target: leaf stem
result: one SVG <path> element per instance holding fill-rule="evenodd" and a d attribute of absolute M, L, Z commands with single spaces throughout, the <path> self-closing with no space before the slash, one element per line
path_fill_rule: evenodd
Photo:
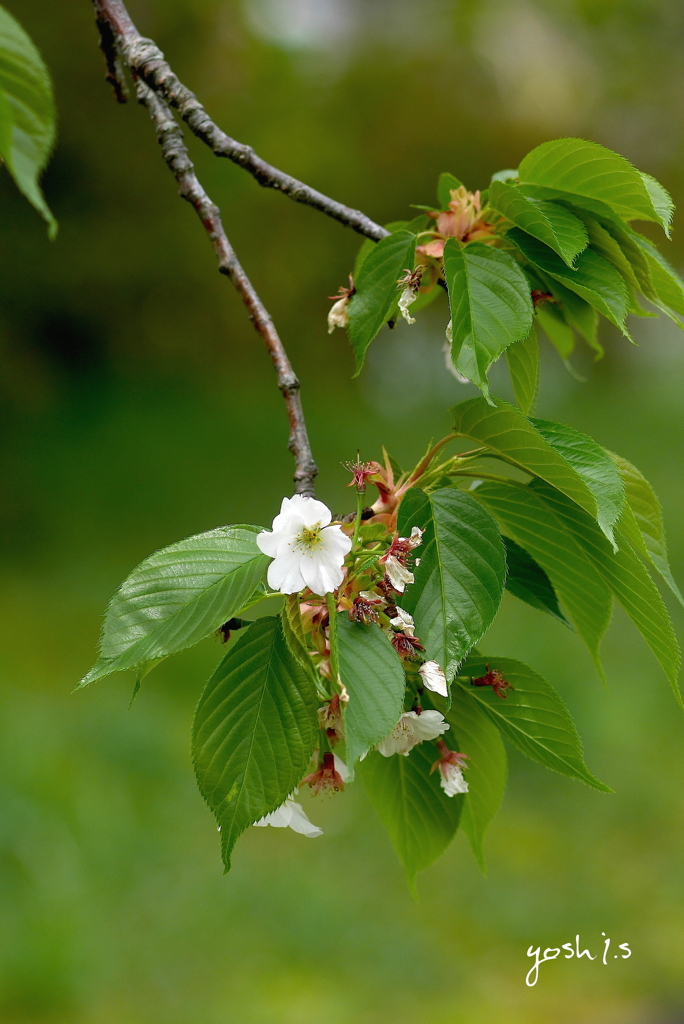
<path fill-rule="evenodd" d="M 330 662 L 333 683 L 340 687 L 342 686 L 339 668 L 339 661 L 337 641 L 337 603 L 333 593 L 326 594 L 326 601 L 329 617 L 329 630 Z"/>
<path fill-rule="evenodd" d="M 362 514 L 364 506 L 365 490 L 357 490 L 357 503 L 355 524 L 353 537 L 352 540 L 352 550 L 355 550 L 358 543 L 362 521 Z"/>

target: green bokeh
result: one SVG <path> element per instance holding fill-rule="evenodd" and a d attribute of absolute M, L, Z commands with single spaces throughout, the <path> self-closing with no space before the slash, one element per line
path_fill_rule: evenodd
<path fill-rule="evenodd" d="M 93 659 L 103 604 L 122 577 L 151 549 L 231 520 L 269 523 L 291 479 L 284 413 L 268 360 L 188 207 L 178 201 L 142 108 L 117 106 L 105 86 L 89 3 L 5 0 L 36 40 L 55 75 L 61 139 L 43 185 L 61 232 L 50 246 L 39 219 L 0 174 L 0 395 L 4 437 L 0 459 L 2 735 L 0 750 L 0 1021 L 4 1024 L 495 1024 L 669 1024 L 684 1020 L 683 725 L 661 672 L 623 615 L 617 613 L 604 646 L 610 689 L 603 690 L 576 636 L 507 596 L 503 613 L 481 648 L 527 660 L 556 684 L 577 718 L 590 768 L 617 790 L 606 797 L 512 755 L 508 794 L 488 840 L 489 877 L 481 877 L 462 838 L 418 881 L 420 900 L 412 900 L 383 830 L 358 785 L 330 801 L 303 799 L 326 835 L 315 842 L 273 829 L 251 830 L 237 847 L 232 874 L 222 877 L 215 825 L 196 790 L 188 753 L 189 717 L 220 649 L 211 640 L 155 669 L 129 712 L 132 679 L 118 676 L 76 696 L 69 691 Z M 579 134 L 618 149 L 666 184 L 681 205 L 684 187 L 681 121 L 683 10 L 677 0 L 421 0 L 131 0 L 131 12 L 227 130 L 285 169 L 381 221 L 408 215 L 408 203 L 431 203 L 438 173 L 449 169 L 474 188 L 548 137 Z M 405 464 L 448 427 L 447 407 L 472 393 L 444 373 L 440 348 L 446 309 L 437 303 L 416 325 L 380 335 L 362 377 L 352 381 L 352 356 L 341 333 L 326 335 L 327 297 L 344 281 L 359 241 L 350 231 L 269 191 L 191 139 L 192 155 L 249 272 L 273 314 L 300 375 L 323 499 L 341 511 L 351 505 L 342 460 L 377 456 L 382 442 Z M 540 415 L 569 422 L 637 463 L 662 494 L 677 578 L 684 579 L 682 450 L 684 337 L 665 321 L 639 320 L 632 325 L 639 348 L 605 329 L 606 360 L 576 359 L 586 384 L 572 380 L 552 352 L 544 352 Z M 527 946 L 554 947 L 579 935 L 596 954 L 604 933 L 634 950 L 630 960 L 559 960 L 542 966 L 537 987 L 526 988 Z M 669 259 L 684 263 L 677 218 Z M 495 370 L 494 389 L 507 394 L 505 373 Z M 672 609 L 681 636 L 684 614 Z"/>

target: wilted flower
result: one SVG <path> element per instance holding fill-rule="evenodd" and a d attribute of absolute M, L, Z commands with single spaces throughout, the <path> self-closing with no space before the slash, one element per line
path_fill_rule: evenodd
<path fill-rule="evenodd" d="M 490 670 L 489 663 L 485 665 L 486 672 L 484 676 L 471 679 L 471 685 L 480 687 L 491 686 L 498 697 L 502 699 L 506 698 L 505 690 L 510 689 L 514 689 L 510 683 L 505 679 L 498 670 L 494 669 Z"/>
<path fill-rule="evenodd" d="M 351 297 L 355 291 L 352 275 L 349 275 L 349 288 L 340 287 L 336 296 L 328 297 L 335 302 L 329 312 L 327 320 L 328 322 L 328 333 L 332 333 L 336 327 L 346 328 L 348 324 L 348 306 Z"/>
<path fill-rule="evenodd" d="M 367 479 L 379 473 L 383 473 L 383 467 L 378 463 L 373 461 L 362 463 L 358 457 L 355 462 L 348 462 L 344 463 L 345 468 L 352 473 L 352 480 L 347 486 L 354 486 L 358 492 L 365 492 Z"/>
<path fill-rule="evenodd" d="M 394 555 L 388 555 L 384 560 L 384 566 L 386 574 L 393 588 L 399 593 L 403 593 L 406 585 L 414 582 L 414 576 Z"/>
<path fill-rule="evenodd" d="M 364 623 L 377 622 L 380 606 L 384 603 L 380 598 L 375 595 L 365 592 L 361 592 L 354 600 L 348 614 L 351 621 L 356 621 Z"/>
<path fill-rule="evenodd" d="M 448 688 L 445 674 L 438 662 L 431 659 L 420 666 L 419 673 L 423 681 L 424 686 L 429 690 L 437 693 L 445 697 L 448 697 Z"/>
<path fill-rule="evenodd" d="M 399 593 L 403 593 L 406 585 L 414 582 L 414 575 L 406 566 L 406 562 L 413 549 L 421 544 L 424 531 L 414 525 L 410 537 L 404 538 L 395 535 L 388 550 L 380 559 L 380 564 L 384 566 L 386 574 L 393 588 Z"/>
<path fill-rule="evenodd" d="M 336 755 L 328 751 L 323 754 L 323 761 L 317 770 L 304 778 L 301 783 L 309 785 L 315 794 L 323 792 L 336 792 L 344 789 L 344 782 L 348 775 L 347 767 Z"/>
<path fill-rule="evenodd" d="M 285 594 L 297 593 L 307 587 L 314 593 L 322 596 L 335 590 L 342 583 L 344 558 L 351 548 L 352 542 L 339 525 L 329 525 L 333 515 L 322 502 L 310 497 L 296 495 L 289 499 L 284 497 L 279 515 L 273 521 L 272 532 L 264 531 L 257 535 L 256 542 L 261 552 L 274 559 L 268 568 L 267 581 L 271 588 Z"/>
<path fill-rule="evenodd" d="M 281 806 L 253 824 L 259 827 L 271 826 L 283 828 L 288 827 L 301 834 L 312 838 L 324 834 L 322 830 L 310 822 L 301 805 L 290 796 Z"/>
<path fill-rule="evenodd" d="M 417 295 L 411 288 L 407 287 L 402 292 L 400 297 L 398 306 L 401 314 L 408 324 L 413 324 L 416 322 L 415 318 L 410 316 L 407 308 L 416 300 Z"/>
<path fill-rule="evenodd" d="M 410 711 L 403 714 L 391 732 L 376 748 L 383 756 L 388 757 L 396 753 L 407 755 L 414 746 L 426 740 L 432 740 L 447 731 L 450 727 L 441 714 L 435 710 L 425 710 L 421 711 Z"/>
<path fill-rule="evenodd" d="M 401 629 L 406 636 L 410 637 L 414 636 L 414 621 L 411 615 L 398 606 L 395 606 L 396 616 L 390 619 L 390 624 L 400 629 Z"/>
<path fill-rule="evenodd" d="M 340 695 L 336 694 L 318 710 L 318 718 L 319 728 L 325 730 L 328 739 L 332 745 L 336 744 L 339 740 L 344 738 L 343 720 L 340 699 Z"/>
<path fill-rule="evenodd" d="M 399 632 L 392 632 L 390 635 L 390 640 L 393 646 L 402 658 L 407 659 L 414 657 L 417 651 L 423 651 L 424 647 L 420 642 L 419 638 Z"/>
<path fill-rule="evenodd" d="M 466 762 L 468 755 L 450 750 L 444 741 L 440 739 L 437 744 L 440 755 L 439 759 L 431 766 L 431 773 L 439 767 L 440 775 L 440 784 L 447 796 L 454 796 L 460 793 L 468 793 L 468 785 L 463 776 L 463 769 L 469 768 Z"/>

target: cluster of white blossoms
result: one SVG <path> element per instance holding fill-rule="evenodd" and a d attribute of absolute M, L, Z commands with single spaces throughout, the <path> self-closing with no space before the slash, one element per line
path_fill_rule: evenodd
<path fill-rule="evenodd" d="M 343 563 L 352 546 L 351 538 L 344 533 L 340 525 L 331 525 L 332 514 L 325 504 L 311 497 L 295 495 L 291 498 L 283 498 L 280 514 L 275 517 L 271 531 L 263 531 L 257 535 L 256 542 L 262 552 L 273 559 L 268 569 L 267 580 L 270 588 L 284 594 L 298 593 L 307 587 L 315 594 L 323 596 L 336 590 L 343 581 Z"/>

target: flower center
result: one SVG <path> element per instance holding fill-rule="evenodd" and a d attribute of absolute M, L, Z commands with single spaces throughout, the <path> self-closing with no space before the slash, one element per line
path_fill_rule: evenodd
<path fill-rule="evenodd" d="M 310 527 L 304 527 L 297 536 L 295 542 L 295 547 L 307 550 L 315 550 L 323 544 L 321 535 L 322 531 L 320 523 Z"/>

